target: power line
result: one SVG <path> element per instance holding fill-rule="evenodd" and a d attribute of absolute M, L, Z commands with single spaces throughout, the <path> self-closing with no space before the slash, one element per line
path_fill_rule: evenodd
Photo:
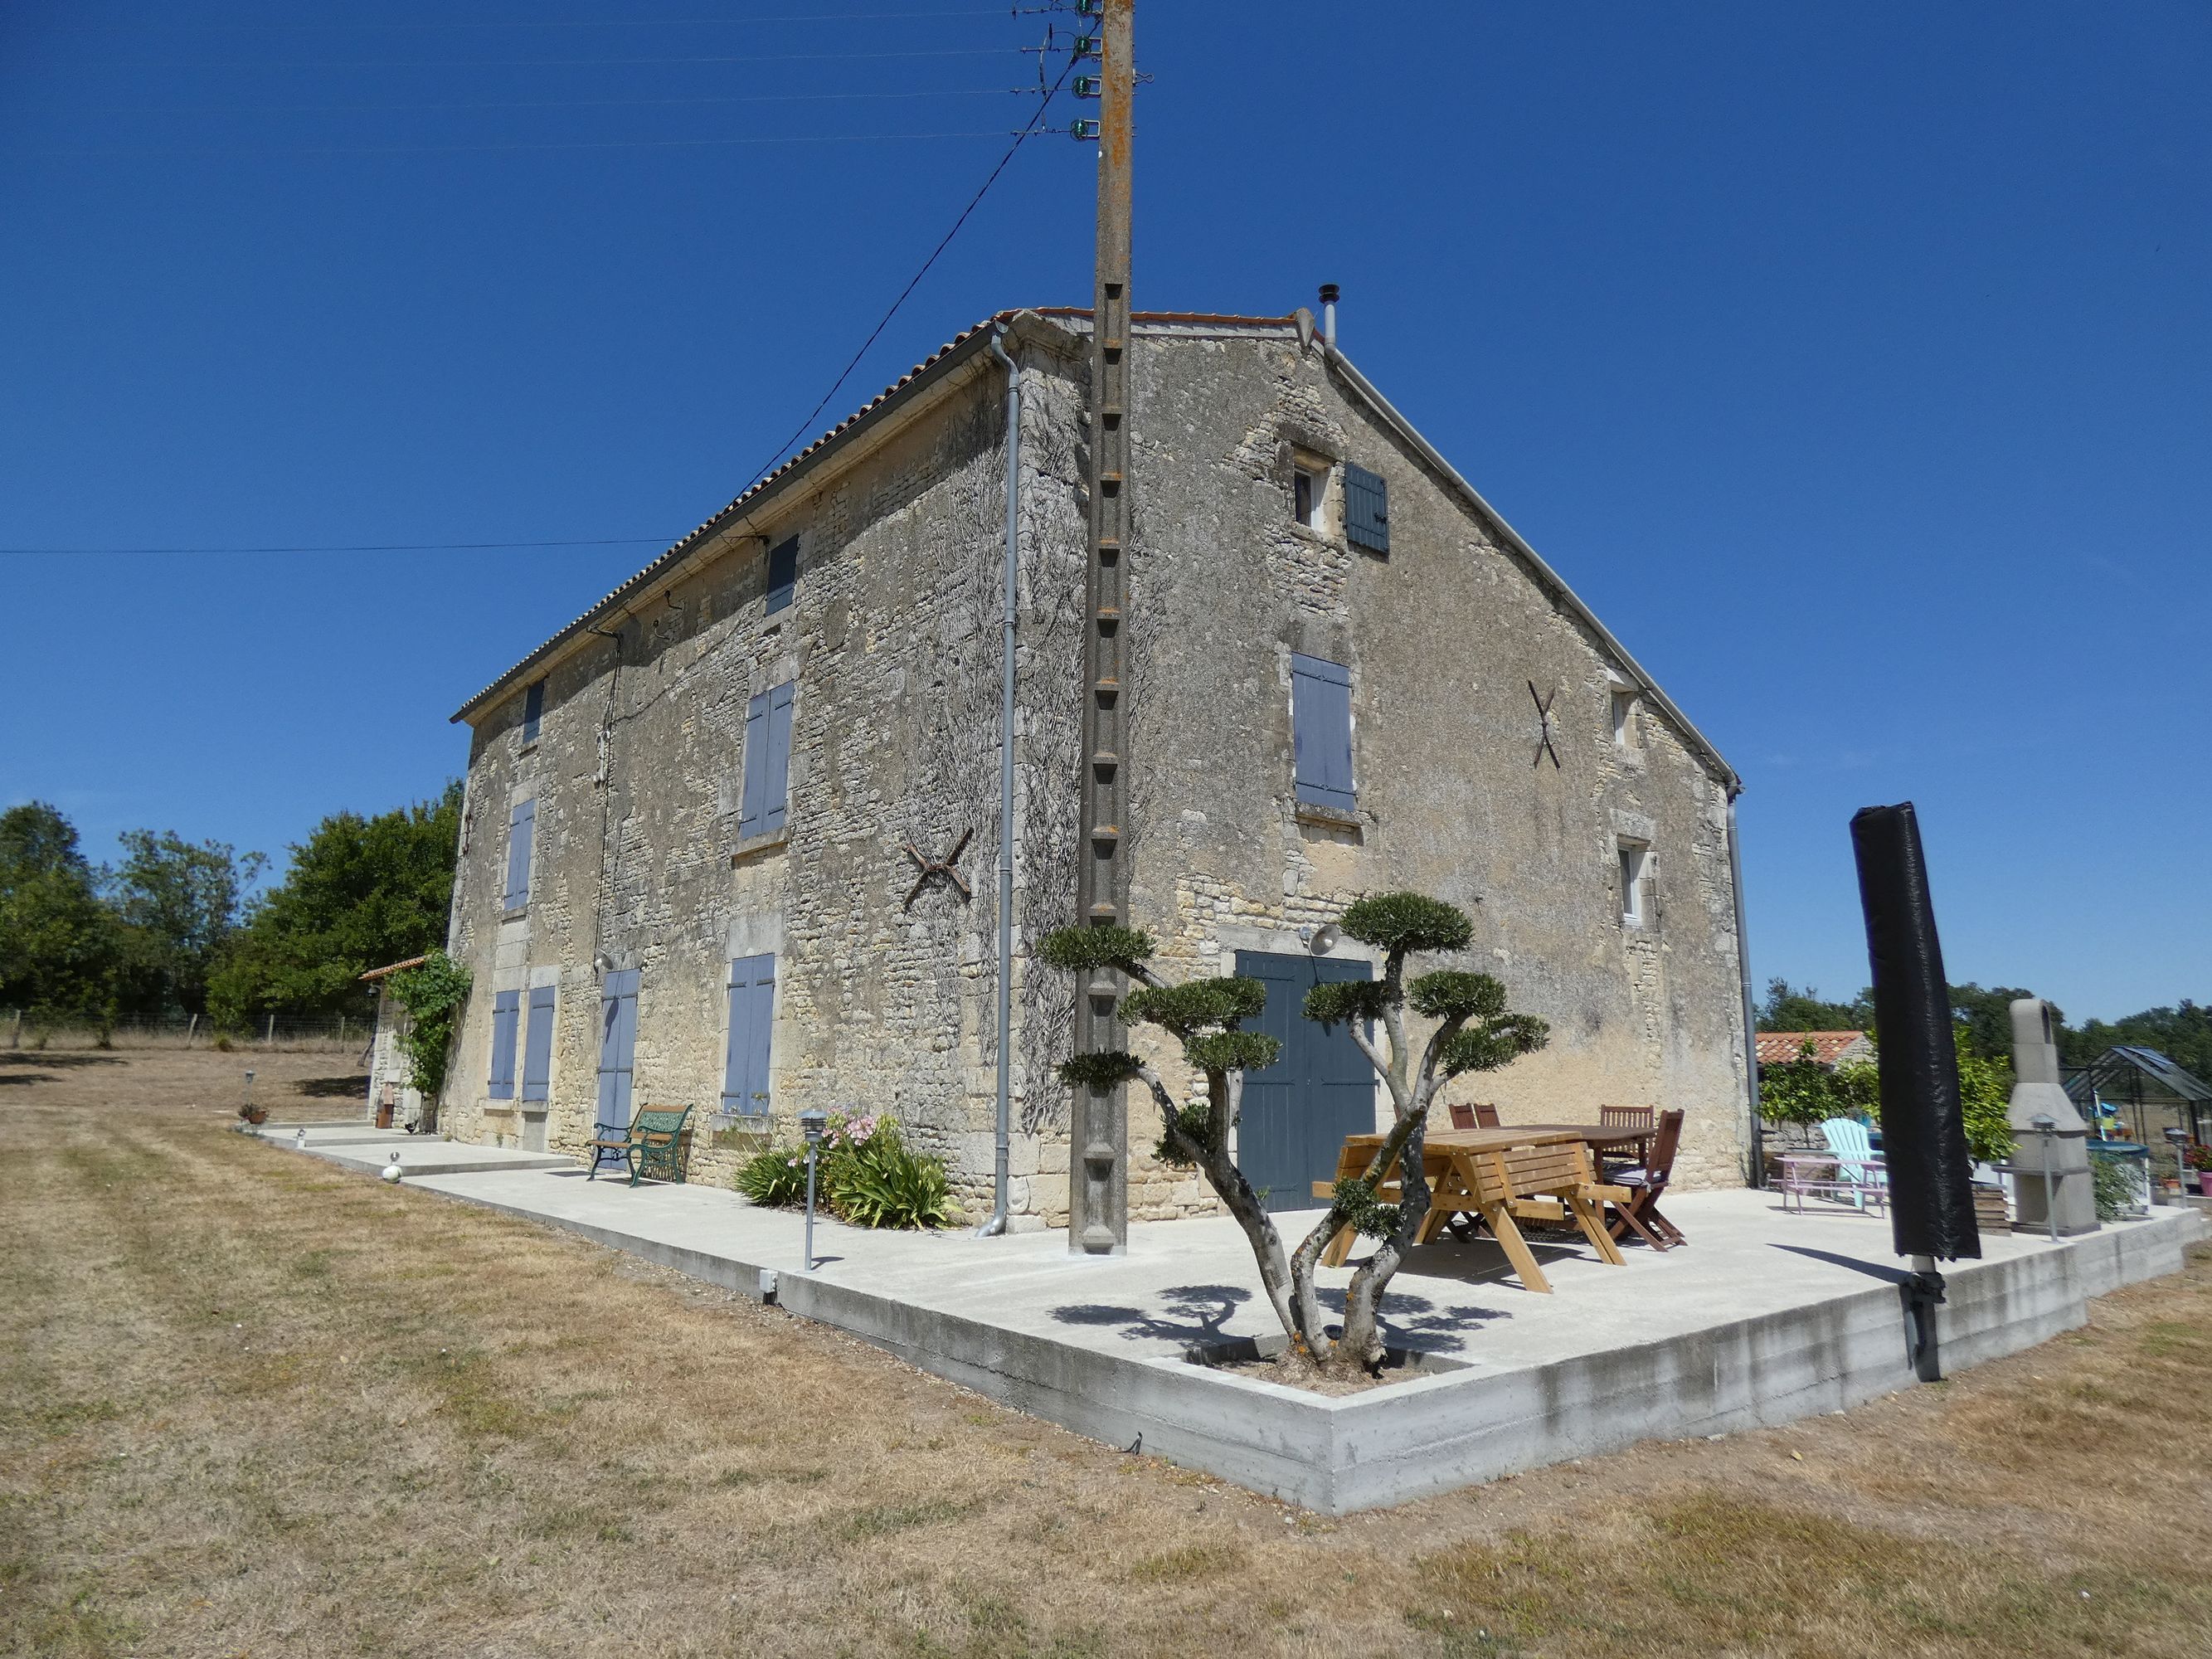
<path fill-rule="evenodd" d="M 945 234 L 899 294 L 821 399 L 745 485 L 747 491 L 758 483 L 809 429 L 842 387 L 916 287 L 953 240 L 1029 137 L 1040 131 L 1039 123 L 1046 109 L 1066 82 L 1077 61 L 1072 55 L 1057 81 L 1046 91 L 1028 125 L 1021 131 Z"/>
<path fill-rule="evenodd" d="M 433 21 L 227 22 L 82 24 L 65 27 L 56 32 L 71 33 L 143 33 L 246 32 L 259 33 L 320 32 L 452 32 L 463 30 L 599 28 L 670 27 L 746 27 L 771 24 L 996 16 L 1009 15 L 1007 8 L 995 7 L 927 11 L 905 10 L 800 14 L 740 17 L 701 17 Z M 1019 8 L 1024 11 L 1065 9 L 1050 6 Z"/>
<path fill-rule="evenodd" d="M 1020 48 L 994 47 L 870 52 L 768 54 L 691 54 L 672 56 L 513 59 L 385 59 L 198 61 L 194 60 L 118 60 L 113 67 L 174 69 L 307 69 L 545 67 L 603 67 L 606 66 L 896 60 L 998 56 L 1024 50 Z"/>
<path fill-rule="evenodd" d="M 536 143 L 294 147 L 151 146 L 29 149 L 13 154 L 69 158 L 134 155 L 232 155 L 235 156 L 438 155 L 703 148 L 935 141 L 1007 136 L 1008 129 L 984 129 L 952 131 L 814 135 L 653 140 L 562 141 Z"/>
<path fill-rule="evenodd" d="M 963 96 L 1036 96 L 1036 86 L 958 88 L 896 92 L 837 92 L 673 98 L 548 100 L 385 103 L 160 106 L 16 106 L 29 112 L 78 115 L 227 115 L 276 113 L 428 112 L 464 111 L 725 106 L 811 101 L 898 101 Z"/>
<path fill-rule="evenodd" d="M 258 555 L 509 550 L 653 544 L 666 544 L 669 537 L 647 537 L 572 540 L 325 545 L 59 548 L 56 547 L 0 547 L 0 556 Z"/>

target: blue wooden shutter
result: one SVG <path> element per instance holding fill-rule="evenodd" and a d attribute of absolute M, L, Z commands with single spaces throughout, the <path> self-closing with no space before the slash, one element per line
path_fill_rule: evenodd
<path fill-rule="evenodd" d="M 534 799 L 520 802 L 512 808 L 503 908 L 511 912 L 524 908 L 527 902 L 534 823 Z"/>
<path fill-rule="evenodd" d="M 514 1097 L 517 1019 L 520 1003 L 520 993 L 504 991 L 495 995 L 492 1032 L 492 1042 L 488 1094 L 494 1099 L 510 1099 Z"/>
<path fill-rule="evenodd" d="M 769 834 L 784 829 L 787 821 L 788 774 L 795 687 L 788 683 L 771 690 L 767 737 L 767 757 L 769 769 L 764 788 L 763 831 Z"/>
<path fill-rule="evenodd" d="M 556 988 L 544 985 L 530 990 L 524 1056 L 521 1097 L 525 1101 L 547 1101 L 550 1092 L 550 1065 L 556 997 Z"/>
<path fill-rule="evenodd" d="M 1389 550 L 1387 483 L 1382 477 L 1349 462 L 1345 466 L 1345 513 L 1347 539 L 1354 545 L 1386 555 Z"/>
<path fill-rule="evenodd" d="M 739 835 L 742 839 L 763 833 L 769 765 L 768 760 L 769 712 L 773 693 L 763 693 L 750 699 L 744 738 L 743 759 L 744 776 Z"/>
<path fill-rule="evenodd" d="M 526 744 L 536 742 L 540 733 L 544 694 L 544 682 L 540 680 L 532 683 L 526 690 L 521 731 L 521 741 Z"/>
<path fill-rule="evenodd" d="M 773 1021 L 775 957 L 765 955 L 732 960 L 729 978 L 729 1029 L 721 1110 L 730 1116 L 766 1117 L 770 1110 L 769 1070 Z"/>
<path fill-rule="evenodd" d="M 598 1079 L 599 1097 L 596 1121 L 601 1130 L 627 1131 L 632 1121 L 631 1100 L 640 973 L 635 969 L 609 973 L 603 982 L 601 1010 L 602 1037 Z"/>
<path fill-rule="evenodd" d="M 1293 653 L 1292 700 L 1296 797 L 1299 800 L 1348 811 L 1356 806 L 1352 766 L 1351 684 L 1349 669 L 1332 662 Z"/>
<path fill-rule="evenodd" d="M 795 536 L 773 548 L 768 556 L 766 614 L 772 615 L 792 605 L 795 590 L 799 542 Z"/>

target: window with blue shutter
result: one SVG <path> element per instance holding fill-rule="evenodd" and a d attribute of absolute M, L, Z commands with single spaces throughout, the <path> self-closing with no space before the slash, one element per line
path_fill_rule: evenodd
<path fill-rule="evenodd" d="M 550 1067 L 556 988 L 551 986 L 532 988 L 529 993 L 522 1077 L 521 1098 L 526 1102 L 547 1102 L 550 1093 Z"/>
<path fill-rule="evenodd" d="M 509 914 L 522 910 L 527 903 L 534 826 L 534 799 L 516 804 L 511 811 L 503 908 Z"/>
<path fill-rule="evenodd" d="M 740 839 L 780 832 L 787 823 L 788 772 L 795 687 L 787 682 L 753 697 L 749 703 L 744 748 L 744 775 L 739 833 Z"/>
<path fill-rule="evenodd" d="M 728 1036 L 721 1112 L 727 1116 L 766 1117 L 770 1110 L 769 1073 L 774 1006 L 775 957 L 770 954 L 732 960 L 728 980 Z"/>
<path fill-rule="evenodd" d="M 526 691 L 520 740 L 526 745 L 537 742 L 540 732 L 544 696 L 544 682 L 541 680 L 531 683 Z"/>
<path fill-rule="evenodd" d="M 1296 799 L 1350 812 L 1356 805 L 1352 768 L 1352 730 L 1350 672 L 1344 665 L 1296 653 L 1292 656 L 1292 703 Z"/>
<path fill-rule="evenodd" d="M 768 556 L 766 614 L 772 615 L 793 604 L 795 590 L 799 544 L 798 537 L 792 537 L 772 549 Z"/>
<path fill-rule="evenodd" d="M 1387 483 L 1382 477 L 1347 462 L 1344 470 L 1345 514 L 1346 534 L 1352 544 L 1376 553 L 1388 554 L 1389 548 Z"/>
<path fill-rule="evenodd" d="M 512 1099 L 514 1093 L 514 1074 L 518 1016 L 521 994 L 506 991 L 495 995 L 489 1087 L 489 1097 L 496 1099 Z"/>

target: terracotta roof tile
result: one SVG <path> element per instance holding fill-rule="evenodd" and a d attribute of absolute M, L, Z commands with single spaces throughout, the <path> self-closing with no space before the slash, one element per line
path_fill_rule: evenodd
<path fill-rule="evenodd" d="M 1762 1065 L 1785 1063 L 1802 1057 L 1804 1044 L 1809 1040 L 1814 1048 L 1813 1057 L 1821 1064 L 1832 1066 L 1855 1046 L 1863 1044 L 1870 1050 L 1872 1046 L 1865 1032 L 1856 1030 L 1832 1031 L 1773 1031 L 1755 1033 L 1756 1060 Z"/>

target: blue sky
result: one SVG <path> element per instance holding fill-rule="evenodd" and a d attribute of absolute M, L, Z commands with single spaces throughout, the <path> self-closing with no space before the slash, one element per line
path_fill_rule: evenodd
<path fill-rule="evenodd" d="M 2212 994 L 2208 690 L 2212 448 L 2212 15 L 2201 3 L 1907 7 L 1173 6 L 1141 4 L 1135 294 L 1139 307 L 1280 313 L 1340 282 L 1345 348 L 1583 595 L 1741 769 L 1753 969 L 1847 994 L 1867 978 L 1846 823 L 1860 805 L 1911 798 L 1920 806 L 1952 976 L 2032 986 L 2082 1017 Z M 0 546 L 14 550 L 309 547 L 636 538 L 619 545 L 408 553 L 1 554 L 0 800 L 53 799 L 101 858 L 138 824 L 279 852 L 331 810 L 376 810 L 432 792 L 465 763 L 458 703 L 738 490 L 820 396 L 1026 118 L 1044 16 L 888 0 L 341 5 L 317 9 L 216 0 L 180 28 L 152 3 L 15 0 L 0 24 Z M 1092 151 L 1054 133 L 1031 140 L 817 425 L 853 407 L 963 325 L 1003 305 L 1087 301 Z"/>

